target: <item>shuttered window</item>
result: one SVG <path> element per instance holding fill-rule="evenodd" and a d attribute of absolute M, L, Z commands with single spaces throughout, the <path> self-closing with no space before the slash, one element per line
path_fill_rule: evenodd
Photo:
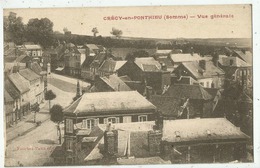
<path fill-rule="evenodd" d="M 69 133 L 73 133 L 73 120 L 71 119 L 66 119 L 66 132 Z"/>
<path fill-rule="evenodd" d="M 120 122 L 119 117 L 110 117 L 108 118 L 104 118 L 104 124 L 113 123 L 119 123 Z"/>
<path fill-rule="evenodd" d="M 147 121 L 147 115 L 140 115 L 142 116 L 138 116 L 138 120 L 139 122 L 143 122 Z"/>
<path fill-rule="evenodd" d="M 97 126 L 99 123 L 99 118 L 95 119 L 86 119 L 82 121 L 82 128 L 91 129 L 95 126 Z"/>

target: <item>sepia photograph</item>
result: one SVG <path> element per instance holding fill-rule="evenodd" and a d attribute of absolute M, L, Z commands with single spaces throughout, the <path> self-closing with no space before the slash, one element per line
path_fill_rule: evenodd
<path fill-rule="evenodd" d="M 13 167 L 117 165 L 158 165 L 229 164 L 250 164 L 255 162 L 254 137 L 254 120 L 253 63 L 253 41 L 252 4 L 231 4 L 227 5 L 193 5 L 98 7 L 3 8 L 3 97 L 4 166 Z"/>

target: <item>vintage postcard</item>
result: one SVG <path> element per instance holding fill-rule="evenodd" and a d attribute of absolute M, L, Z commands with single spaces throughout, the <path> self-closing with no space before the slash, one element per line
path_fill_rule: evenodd
<path fill-rule="evenodd" d="M 252 4 L 236 4 L 232 5 L 208 5 L 121 7 L 33 8 L 3 8 L 3 41 L 4 81 L 3 90 L 4 100 L 3 115 L 5 139 L 4 166 L 67 166 L 112 165 L 167 165 L 205 163 L 212 165 L 222 163 L 239 165 L 243 163 L 251 164 L 255 162 L 253 136 L 253 120 L 255 111 L 253 107 L 253 81 Z"/>

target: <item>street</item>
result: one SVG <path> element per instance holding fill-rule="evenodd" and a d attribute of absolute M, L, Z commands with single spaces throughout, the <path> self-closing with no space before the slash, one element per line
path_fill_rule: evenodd
<path fill-rule="evenodd" d="M 20 124 L 18 128 L 13 128 L 14 130 L 10 133 L 6 135 L 12 135 L 19 131 L 23 132 L 25 131 L 24 135 L 20 133 L 21 135 L 9 141 L 6 147 L 6 151 L 5 156 L 6 154 L 5 166 L 19 166 L 19 164 L 25 166 L 43 166 L 53 161 L 50 157 L 52 152 L 58 144 L 58 138 L 56 124 L 49 120 L 49 104 L 46 100 L 36 117 L 38 121 L 44 120 L 40 126 L 35 127 L 34 123 L 28 121 Z M 74 91 L 68 92 L 59 89 L 59 83 L 52 82 L 52 84 L 48 84 L 48 90 L 52 90 L 56 94 L 56 98 L 50 102 L 52 107 L 55 104 L 60 104 L 64 109 L 71 103 L 73 98 L 76 94 L 76 89 Z M 64 77 L 64 78 L 56 74 L 52 76 L 53 79 L 64 80 L 65 85 L 69 81 L 72 83 L 75 79 L 68 80 L 68 77 Z M 27 128 L 31 128 L 32 129 L 26 132 Z M 76 88 L 76 82 L 73 86 Z M 63 131 L 63 125 L 61 125 L 62 129 Z M 26 155 L 24 154 L 26 151 Z"/>

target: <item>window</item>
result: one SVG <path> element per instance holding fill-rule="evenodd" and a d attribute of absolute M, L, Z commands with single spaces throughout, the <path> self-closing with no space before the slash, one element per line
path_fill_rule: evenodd
<path fill-rule="evenodd" d="M 83 120 L 82 124 L 82 128 L 92 129 L 93 127 L 98 125 L 99 123 L 99 119 L 85 119 L 87 120 Z"/>
<path fill-rule="evenodd" d="M 66 139 L 66 150 L 69 151 L 73 151 L 73 139 Z"/>
<path fill-rule="evenodd" d="M 208 80 L 207 84 L 207 88 L 209 88 L 210 87 L 209 82 Z"/>
<path fill-rule="evenodd" d="M 123 119 L 123 123 L 128 123 L 132 122 L 132 117 L 130 116 L 124 116 Z"/>
<path fill-rule="evenodd" d="M 66 132 L 69 133 L 73 133 L 73 120 L 71 119 L 66 119 Z"/>
<path fill-rule="evenodd" d="M 111 123 L 119 123 L 119 117 L 108 117 L 110 118 L 105 118 L 104 120 L 104 124 Z"/>
<path fill-rule="evenodd" d="M 138 120 L 139 122 L 143 122 L 147 121 L 147 115 L 141 115 L 143 116 L 138 116 Z"/>

